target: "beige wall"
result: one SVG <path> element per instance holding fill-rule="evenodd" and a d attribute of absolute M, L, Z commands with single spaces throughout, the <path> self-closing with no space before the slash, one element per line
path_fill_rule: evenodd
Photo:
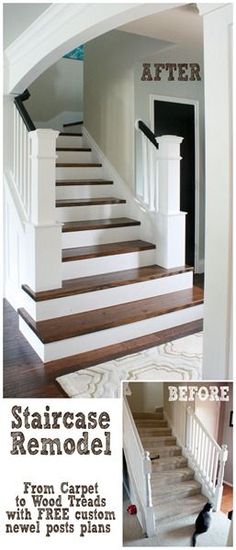
<path fill-rule="evenodd" d="M 128 383 L 131 391 L 131 395 L 127 397 L 130 407 L 133 412 L 155 412 L 156 407 L 163 407 L 163 382 L 144 382 L 146 383 L 138 382 Z"/>
<path fill-rule="evenodd" d="M 181 401 L 169 401 L 169 392 L 168 388 L 170 385 L 181 386 L 181 385 L 185 386 L 187 383 L 164 383 L 163 393 L 164 395 L 163 399 L 164 405 L 164 410 L 170 422 L 174 432 L 177 437 L 180 444 L 185 445 L 185 440 L 186 418 L 186 409 L 188 405 L 189 407 L 189 402 Z M 194 402 L 192 405 L 194 409 Z"/>
<path fill-rule="evenodd" d="M 220 411 L 222 403 L 218 401 L 202 401 L 196 396 L 195 405 L 195 412 L 198 417 L 203 424 L 206 429 L 217 442 L 218 442 L 219 421 L 220 417 Z M 203 385 L 206 386 L 213 385 L 211 384 L 206 384 L 204 381 Z"/>
<path fill-rule="evenodd" d="M 155 53 L 166 44 L 165 42 L 115 30 L 87 43 L 85 47 L 84 76 L 84 87 L 85 91 L 84 104 L 84 114 L 85 126 L 105 155 L 128 185 L 134 186 L 134 67 L 136 62 L 146 54 Z"/>

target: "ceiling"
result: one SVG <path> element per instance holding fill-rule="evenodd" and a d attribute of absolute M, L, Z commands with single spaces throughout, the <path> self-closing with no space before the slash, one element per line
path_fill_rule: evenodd
<path fill-rule="evenodd" d="M 202 18 L 199 14 L 196 4 L 190 3 L 175 8 L 157 13 L 129 23 L 120 27 L 118 29 L 126 32 L 133 33 L 153 38 L 169 41 L 182 46 L 190 46 L 201 49 L 203 41 L 203 27 Z"/>

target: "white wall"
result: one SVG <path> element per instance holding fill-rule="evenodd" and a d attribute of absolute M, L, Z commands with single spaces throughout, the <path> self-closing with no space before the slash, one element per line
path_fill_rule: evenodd
<path fill-rule="evenodd" d="M 44 3 L 4 3 L 3 6 L 3 41 L 4 49 L 12 42 L 36 19 L 52 4 Z"/>
<path fill-rule="evenodd" d="M 131 395 L 127 397 L 130 407 L 133 412 L 155 412 L 156 407 L 163 407 L 163 382 L 130 382 L 129 387 L 131 391 Z"/>
<path fill-rule="evenodd" d="M 163 386 L 165 387 L 163 389 L 164 395 L 163 399 L 164 403 L 164 410 L 169 420 L 174 433 L 178 439 L 179 444 L 185 446 L 186 419 L 186 410 L 190 403 L 186 401 L 169 401 L 169 391 L 168 387 L 173 384 L 165 382 Z M 174 383 L 174 385 L 178 387 L 181 386 L 186 386 L 186 383 Z M 194 403 L 190 405 L 194 408 Z"/>
<path fill-rule="evenodd" d="M 143 58 L 143 62 L 151 63 L 151 71 L 153 75 L 155 71 L 153 63 L 198 63 L 200 66 L 201 81 L 178 81 L 177 76 L 174 81 L 168 81 L 168 72 L 163 70 L 160 81 L 142 81 L 142 63 L 140 62 L 135 65 L 135 119 L 142 119 L 150 128 L 152 125 L 152 114 L 150 109 L 151 105 L 150 96 L 155 95 L 165 96 L 189 100 L 194 100 L 199 102 L 199 180 L 197 183 L 199 186 L 199 197 L 200 201 L 199 208 L 199 234 L 196 240 L 199 241 L 199 248 L 198 255 L 203 264 L 204 253 L 205 197 L 204 149 L 205 147 L 204 122 L 204 77 L 203 54 L 202 47 L 194 48 L 189 47 L 174 46 L 159 52 L 158 56 L 152 56 Z M 142 173 L 140 165 L 142 157 L 141 152 L 141 136 L 137 131 L 136 136 L 136 171 L 137 185 L 140 186 L 139 177 Z"/>
<path fill-rule="evenodd" d="M 135 118 L 134 107 L 134 64 L 145 55 L 154 54 L 167 44 L 165 42 L 115 30 L 105 34 L 85 44 L 84 79 L 85 96 L 84 101 L 84 114 L 85 126 L 108 159 L 126 183 L 132 187 L 134 186 L 134 122 Z"/>
<path fill-rule="evenodd" d="M 27 103 L 27 108 L 31 116 L 37 127 L 49 126 L 57 129 L 58 125 L 58 121 L 67 122 L 74 121 L 82 116 L 83 110 L 83 62 L 75 60 L 62 58 L 33 82 L 29 89 L 31 96 Z M 59 122 L 59 129 L 61 125 Z"/>
<path fill-rule="evenodd" d="M 214 439 L 218 442 L 218 438 L 219 422 L 220 416 L 221 402 L 207 401 L 202 401 L 196 396 L 195 405 L 195 412 L 198 417 L 203 424 L 206 429 Z"/>

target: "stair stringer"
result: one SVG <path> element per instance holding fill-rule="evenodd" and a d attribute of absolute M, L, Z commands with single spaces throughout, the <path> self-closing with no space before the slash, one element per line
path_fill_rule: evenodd
<path fill-rule="evenodd" d="M 165 419 L 170 427 L 172 431 L 173 436 L 176 437 L 176 444 L 180 446 L 181 447 L 183 456 L 187 459 L 188 463 L 188 467 L 192 469 L 194 473 L 194 478 L 201 486 L 201 494 L 207 498 L 213 504 L 214 504 L 213 497 L 213 492 L 212 495 L 212 499 L 211 501 L 211 496 L 209 496 L 210 488 L 206 489 L 205 485 L 205 481 L 202 476 L 200 472 L 196 470 L 196 466 L 195 464 L 189 455 L 189 454 L 186 448 L 180 440 L 178 433 L 176 431 L 172 425 L 171 419 L 170 419 L 165 410 L 163 410 L 163 414 Z"/>
<path fill-rule="evenodd" d="M 83 136 L 88 144 L 91 148 L 98 160 L 102 165 L 107 178 L 113 181 L 114 196 L 126 199 L 126 207 L 127 217 L 134 218 L 141 222 L 140 231 L 140 239 L 152 242 L 156 242 L 157 240 L 155 221 L 155 213 L 149 211 L 147 207 L 136 198 L 132 191 L 118 173 L 114 167 L 104 154 L 94 139 L 83 125 Z"/>

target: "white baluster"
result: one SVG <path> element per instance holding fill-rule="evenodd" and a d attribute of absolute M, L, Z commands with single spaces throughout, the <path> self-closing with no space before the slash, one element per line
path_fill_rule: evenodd
<path fill-rule="evenodd" d="M 153 144 L 150 142 L 148 142 L 148 148 L 149 170 L 149 207 L 150 211 L 151 211 L 155 210 L 156 198 L 156 153 Z"/>
<path fill-rule="evenodd" d="M 155 519 L 153 511 L 152 497 L 151 484 L 151 477 L 152 465 L 150 457 L 150 453 L 147 451 L 145 451 L 144 456 L 144 473 L 145 477 L 146 495 L 146 515 L 147 535 L 150 537 L 155 535 Z"/>
<path fill-rule="evenodd" d="M 146 136 L 142 133 L 142 149 L 143 169 L 143 197 L 144 203 L 148 205 L 149 203 L 149 192 L 148 171 L 148 145 Z"/>

